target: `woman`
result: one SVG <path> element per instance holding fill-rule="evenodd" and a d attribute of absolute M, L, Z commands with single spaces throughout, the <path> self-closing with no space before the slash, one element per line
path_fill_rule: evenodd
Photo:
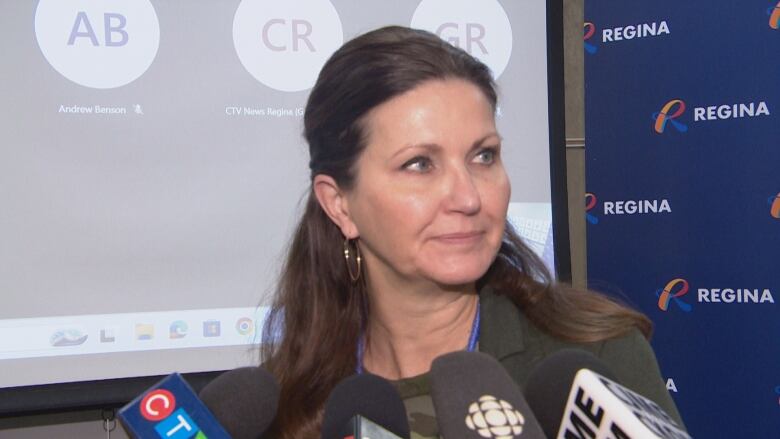
<path fill-rule="evenodd" d="M 410 412 L 415 412 L 412 430 L 425 438 L 437 435 L 425 377 L 433 359 L 447 352 L 474 348 L 497 357 L 522 388 L 529 370 L 549 352 L 574 346 L 593 351 L 612 367 L 619 380 L 658 402 L 674 416 L 679 417 L 662 384 L 652 352 L 642 334 L 649 335 L 651 325 L 647 318 L 594 293 L 574 290 L 553 283 L 542 262 L 525 246 L 505 220 L 511 188 L 501 161 L 501 138 L 495 127 L 496 90 L 487 66 L 428 32 L 389 26 L 363 35 L 345 44 L 327 61 L 310 95 L 305 112 L 305 136 L 310 148 L 312 188 L 287 256 L 272 311 L 267 322 L 264 356 L 268 368 L 280 381 L 282 392 L 273 435 L 285 438 L 318 437 L 323 404 L 335 384 L 357 371 L 368 371 L 395 382 Z"/>

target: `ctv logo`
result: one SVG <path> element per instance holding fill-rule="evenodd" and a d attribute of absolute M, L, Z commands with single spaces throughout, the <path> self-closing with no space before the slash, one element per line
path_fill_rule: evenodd
<path fill-rule="evenodd" d="M 694 107 L 693 111 L 694 123 L 709 121 L 718 121 L 741 118 L 748 118 L 771 115 L 769 107 L 765 101 L 715 105 Z M 670 122 L 677 132 L 683 133 L 688 131 L 688 125 L 679 120 L 686 110 L 686 105 L 684 101 L 680 99 L 672 99 L 664 104 L 658 112 L 652 113 L 653 127 L 655 132 L 662 135 L 667 129 L 667 124 Z"/>
<path fill-rule="evenodd" d="M 770 15 L 769 24 L 770 28 L 775 29 L 775 30 L 780 29 L 780 1 L 774 7 L 770 7 L 767 11 L 768 15 Z"/>
<path fill-rule="evenodd" d="M 770 288 L 697 288 L 695 300 L 699 303 L 721 303 L 730 304 L 734 303 L 755 304 L 774 304 L 775 301 Z M 692 305 L 680 298 L 689 293 L 690 289 L 690 285 L 687 280 L 680 278 L 675 278 L 667 283 L 662 289 L 656 290 L 655 294 L 658 298 L 658 308 L 662 311 L 668 311 L 670 307 L 670 303 L 673 301 L 677 308 L 686 313 L 692 311 Z"/>
<path fill-rule="evenodd" d="M 770 205 L 770 214 L 773 218 L 780 219 L 780 192 L 775 196 L 769 196 L 768 202 Z"/>
<path fill-rule="evenodd" d="M 509 19 L 501 4 L 496 0 L 483 0 L 476 2 L 469 0 L 422 0 L 413 14 L 410 25 L 412 28 L 424 29 L 436 34 L 445 41 L 464 50 L 487 65 L 496 79 L 502 74 L 509 62 L 513 44 L 513 35 Z"/>
<path fill-rule="evenodd" d="M 587 41 L 596 33 L 596 28 L 594 24 L 590 22 L 584 22 L 584 34 L 583 38 L 585 51 L 590 54 L 595 54 L 597 51 L 597 45 Z"/>
<path fill-rule="evenodd" d="M 174 396 L 170 391 L 163 389 L 155 389 L 147 394 L 141 401 L 140 406 L 140 414 L 147 420 L 153 422 L 158 422 L 153 428 L 161 438 L 180 439 L 196 437 L 196 439 L 207 438 L 200 430 L 200 429 L 190 417 L 182 408 L 176 409 L 176 400 Z"/>

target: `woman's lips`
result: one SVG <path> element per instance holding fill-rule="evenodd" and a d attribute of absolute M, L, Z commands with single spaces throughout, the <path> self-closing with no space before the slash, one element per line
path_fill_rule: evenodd
<path fill-rule="evenodd" d="M 454 244 L 471 244 L 476 242 L 480 240 L 484 234 L 484 232 L 478 231 L 471 231 L 467 232 L 462 232 L 450 233 L 438 235 L 434 237 L 435 240 L 443 243 Z"/>

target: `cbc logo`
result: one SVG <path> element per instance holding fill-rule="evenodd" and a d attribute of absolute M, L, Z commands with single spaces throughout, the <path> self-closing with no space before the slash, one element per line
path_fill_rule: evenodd
<path fill-rule="evenodd" d="M 160 29 L 156 13 L 149 0 L 40 0 L 35 13 L 35 33 L 40 48 L 44 56 L 54 69 L 68 79 L 82 86 L 101 89 L 115 88 L 128 84 L 142 75 L 152 63 L 158 50 Z"/>
<path fill-rule="evenodd" d="M 474 430 L 482 437 L 486 438 L 505 439 L 511 439 L 518 436 L 522 433 L 525 420 L 522 414 L 506 401 L 498 399 L 491 395 L 484 395 L 476 402 L 472 403 L 469 407 L 469 413 L 466 417 L 465 422 L 469 429 Z"/>
<path fill-rule="evenodd" d="M 502 74 L 508 64 L 512 49 L 512 29 L 506 13 L 497 0 L 484 0 L 477 2 L 470 0 L 423 0 L 418 6 L 412 18 L 411 27 L 424 29 L 434 33 L 446 41 L 466 51 L 486 64 L 491 70 L 496 79 Z"/>
<path fill-rule="evenodd" d="M 330 56 L 343 42 L 343 31 L 341 21 L 335 7 L 327 0 L 303 0 L 291 2 L 282 2 L 274 0 L 242 0 L 235 14 L 233 25 L 233 41 L 239 59 L 248 72 L 257 80 L 267 86 L 280 91 L 291 92 L 309 89 L 314 85 L 319 71 Z"/>

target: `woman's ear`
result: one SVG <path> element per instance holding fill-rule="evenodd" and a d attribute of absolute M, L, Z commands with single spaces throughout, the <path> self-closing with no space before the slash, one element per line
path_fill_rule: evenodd
<path fill-rule="evenodd" d="M 359 231 L 350 216 L 348 202 L 345 194 L 331 176 L 319 174 L 314 177 L 312 184 L 315 196 L 321 207 L 332 221 L 339 227 L 343 235 L 350 240 L 359 237 Z"/>

